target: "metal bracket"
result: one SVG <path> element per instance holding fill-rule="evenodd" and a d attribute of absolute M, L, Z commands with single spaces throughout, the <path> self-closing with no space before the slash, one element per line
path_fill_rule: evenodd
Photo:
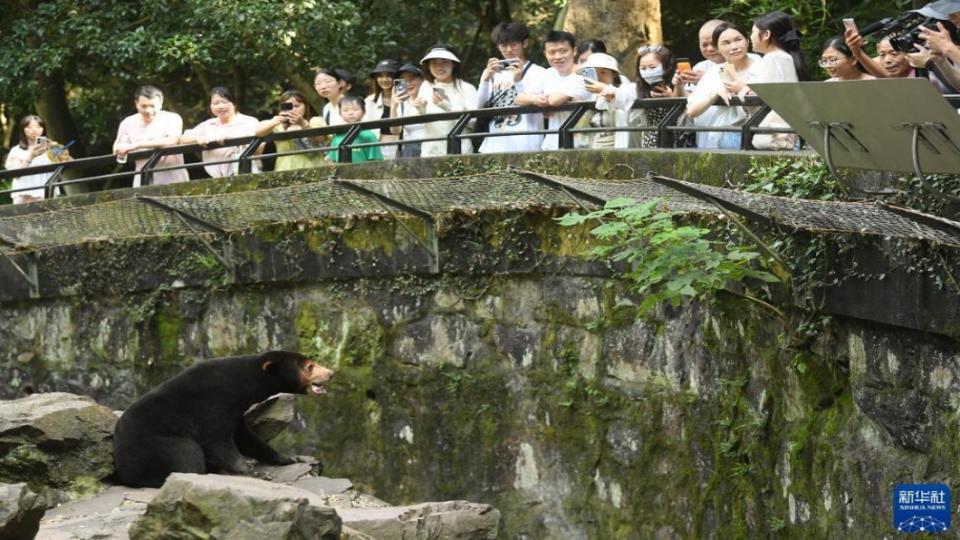
<path fill-rule="evenodd" d="M 584 204 L 584 200 L 591 204 L 602 207 L 606 204 L 606 200 L 581 190 L 569 186 L 554 179 L 536 172 L 527 170 L 512 165 L 508 167 L 508 171 L 532 180 L 551 188 L 560 190 L 576 204 L 586 211 L 592 210 Z"/>
<path fill-rule="evenodd" d="M 412 238 L 426 250 L 430 259 L 430 273 L 434 274 L 439 273 L 439 252 L 438 239 L 436 233 L 436 222 L 431 214 L 420 209 L 395 200 L 351 182 L 331 176 L 328 180 L 359 194 L 370 197 L 377 201 Z M 394 210 L 394 208 L 421 218 L 426 224 L 426 239 L 420 238 L 400 217 Z"/>
<path fill-rule="evenodd" d="M 938 155 L 942 153 L 924 133 L 925 129 L 930 130 L 940 138 L 947 143 L 948 147 L 956 153 L 960 155 L 960 149 L 946 133 L 945 125 L 937 122 L 923 122 L 917 123 L 905 122 L 900 124 L 900 128 L 912 129 L 911 146 L 911 155 L 915 175 L 922 186 L 943 200 L 956 201 L 957 199 L 943 192 L 928 182 L 921 166 L 919 149 L 921 141 L 930 152 Z"/>
<path fill-rule="evenodd" d="M 38 269 L 35 257 L 30 254 L 22 254 L 26 259 L 26 270 L 22 267 L 9 255 L 4 251 L 0 250 L 0 255 L 9 262 L 20 276 L 26 281 L 29 286 L 29 298 L 40 298 L 39 290 Z M 22 247 L 23 245 L 0 235 L 0 244 L 16 248 Z"/>
<path fill-rule="evenodd" d="M 231 255 L 233 251 L 228 232 L 218 226 L 182 210 L 172 207 L 152 198 L 136 193 L 134 199 L 167 212 L 177 215 L 194 236 L 201 241 L 206 248 L 225 267 L 227 283 L 236 283 L 236 268 Z M 194 228 L 194 224 L 198 225 L 225 238 L 225 251 L 221 253 L 198 231 Z"/>
<path fill-rule="evenodd" d="M 839 181 L 840 177 L 833 161 L 832 152 L 832 143 L 836 143 L 846 152 L 857 151 L 865 153 L 869 153 L 869 149 L 854 135 L 851 124 L 843 122 L 833 122 L 811 121 L 808 125 L 823 129 L 824 159 L 831 174 Z M 837 134 L 838 132 L 844 135 L 849 145 L 844 143 Z"/>

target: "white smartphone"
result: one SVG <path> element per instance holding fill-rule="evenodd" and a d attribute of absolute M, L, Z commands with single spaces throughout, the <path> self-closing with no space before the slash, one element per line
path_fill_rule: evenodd
<path fill-rule="evenodd" d="M 42 146 L 47 144 L 47 137 L 43 136 L 38 136 L 36 140 L 36 144 Z"/>
<path fill-rule="evenodd" d="M 850 29 L 854 31 L 858 31 L 857 26 L 853 18 L 843 18 L 842 21 L 845 28 L 846 29 Z"/>

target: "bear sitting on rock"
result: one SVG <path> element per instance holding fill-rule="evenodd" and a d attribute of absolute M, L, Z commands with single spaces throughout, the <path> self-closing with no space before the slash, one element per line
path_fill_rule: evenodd
<path fill-rule="evenodd" d="M 153 389 L 130 406 L 119 419 L 114 432 L 114 460 L 116 476 L 120 483 L 136 487 L 159 487 L 172 472 L 250 474 L 251 468 L 243 456 L 271 465 L 287 465 L 296 461 L 279 453 L 253 433 L 243 415 L 249 407 L 279 393 L 324 394 L 333 372 L 296 352 L 272 351 L 259 355 L 243 356 L 208 360 L 191 367 Z"/>

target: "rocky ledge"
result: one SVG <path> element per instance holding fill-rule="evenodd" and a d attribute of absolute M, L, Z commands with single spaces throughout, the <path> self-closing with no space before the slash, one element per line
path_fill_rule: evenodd
<path fill-rule="evenodd" d="M 231 540 L 314 539 L 388 540 L 395 539 L 492 539 L 498 536 L 500 512 L 489 505 L 461 501 L 431 502 L 408 506 L 394 506 L 355 489 L 349 479 L 317 476 L 315 462 L 298 463 L 283 467 L 258 466 L 255 471 L 257 478 L 219 475 L 173 474 L 160 489 L 135 489 L 109 484 L 112 462 L 110 432 L 118 415 L 88 399 L 70 394 L 40 394 L 0 403 L 0 479 L 0 506 L 0 538 L 32 538 L 56 540 L 203 538 Z M 291 418 L 292 399 L 282 397 L 252 411 L 254 425 L 263 428 L 261 435 L 279 433 L 284 420 Z"/>

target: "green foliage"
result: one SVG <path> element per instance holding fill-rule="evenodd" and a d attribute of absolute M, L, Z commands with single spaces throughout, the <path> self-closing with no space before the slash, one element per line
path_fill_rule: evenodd
<path fill-rule="evenodd" d="M 829 172 L 823 160 L 818 157 L 797 159 L 782 159 L 771 162 L 752 159 L 750 167 L 740 188 L 748 192 L 803 199 L 832 200 L 839 199 L 843 192 L 842 187 Z"/>
<path fill-rule="evenodd" d="M 593 257 L 630 263 L 631 269 L 624 274 L 638 294 L 645 295 L 638 311 L 645 312 L 664 299 L 676 307 L 684 297 L 701 297 L 724 288 L 730 281 L 741 282 L 749 277 L 770 283 L 780 281 L 766 270 L 755 269 L 760 254 L 741 245 L 709 239 L 710 228 L 678 224 L 679 212 L 660 210 L 663 200 L 653 199 L 639 204 L 631 199 L 621 198 L 609 201 L 603 209 L 585 214 L 569 214 L 557 220 L 564 226 L 576 226 L 592 220 L 600 220 L 602 224 L 591 230 L 591 234 L 604 242 L 590 251 Z"/>

